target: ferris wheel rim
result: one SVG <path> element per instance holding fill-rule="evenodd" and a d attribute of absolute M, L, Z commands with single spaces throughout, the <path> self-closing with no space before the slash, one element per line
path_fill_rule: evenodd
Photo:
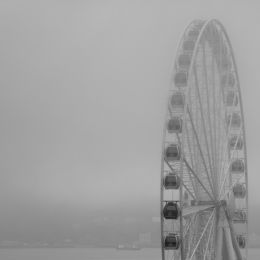
<path fill-rule="evenodd" d="M 242 117 L 242 128 L 244 144 L 244 151 L 245 157 L 244 155 L 245 167 L 245 180 L 247 188 L 246 191 L 247 193 L 246 198 L 247 210 L 248 208 L 248 186 L 247 163 L 246 145 L 245 130 L 244 117 L 243 110 L 242 101 L 240 85 L 237 69 L 237 67 L 231 44 L 226 32 L 223 26 L 220 22 L 215 19 L 210 19 L 204 23 L 196 40 L 196 41 L 193 53 L 192 51 L 192 56 L 191 61 L 188 72 L 188 79 L 186 92 L 190 91 L 190 84 L 189 82 L 191 79 L 190 75 L 192 74 L 192 70 L 194 65 L 196 54 L 198 51 L 198 47 L 200 43 L 202 37 L 206 29 L 209 24 L 214 23 L 219 24 L 217 25 L 221 27 L 221 31 L 225 36 L 226 41 L 227 39 L 228 46 L 231 56 L 232 64 L 233 64 L 236 77 L 237 81 L 237 88 L 239 95 L 240 112 Z M 165 158 L 164 157 L 164 153 L 162 153 L 162 162 L 161 185 L 161 211 L 162 213 L 163 203 L 162 199 L 163 200 L 162 192 L 163 187 L 162 182 L 163 170 L 164 172 L 163 166 Z M 161 214 L 161 236 L 163 237 L 164 233 L 163 232 L 163 225 L 164 220 Z M 186 104 L 184 114 L 185 118 L 187 115 L 187 111 L 188 109 Z M 166 123 L 165 125 L 164 134 L 163 140 L 165 140 L 166 127 Z M 179 50 L 181 43 L 183 40 L 184 36 L 183 36 L 179 44 L 178 49 Z M 165 254 L 163 247 L 162 248 L 162 256 L 164 260 L 164 252 Z M 189 24 L 185 31 L 190 27 L 193 22 Z M 182 199 L 180 196 L 180 204 L 182 203 Z M 183 143 L 184 136 L 183 134 L 182 137 L 182 141 Z M 165 146 L 165 145 L 164 141 L 163 144 L 163 150 Z M 183 234 L 181 234 L 181 239 L 183 238 Z M 175 68 L 176 64 L 174 64 Z M 180 218 L 182 219 L 182 215 Z M 213 227 L 213 223 L 212 221 L 212 225 Z M 183 160 L 182 163 L 180 164 L 183 164 Z M 214 212 L 214 210 L 211 211 Z M 167 105 L 168 107 L 168 102 Z M 248 214 L 248 209 L 247 212 Z M 247 227 L 248 229 L 248 224 Z"/>

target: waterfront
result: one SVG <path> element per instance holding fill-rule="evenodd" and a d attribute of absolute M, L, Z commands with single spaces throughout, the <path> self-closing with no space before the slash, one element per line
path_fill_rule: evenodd
<path fill-rule="evenodd" d="M 160 249 L 144 249 L 136 251 L 130 251 L 111 249 L 101 249 L 71 248 L 65 248 L 59 249 L 53 248 L 55 249 L 0 249 L 0 259 L 3 260 L 72 260 L 81 260 L 85 259 L 90 260 L 148 260 L 160 260 Z M 260 249 L 249 249 L 249 255 L 248 260 L 256 260 L 260 259 Z"/>

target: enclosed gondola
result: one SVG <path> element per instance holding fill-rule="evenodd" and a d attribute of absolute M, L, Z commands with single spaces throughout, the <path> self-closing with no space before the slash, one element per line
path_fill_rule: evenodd
<path fill-rule="evenodd" d="M 227 126 L 233 128 L 239 128 L 241 125 L 241 117 L 239 113 L 235 112 L 232 112 L 234 113 L 228 115 L 227 118 Z"/>
<path fill-rule="evenodd" d="M 180 245 L 180 238 L 179 234 L 174 233 L 170 233 L 165 237 L 164 242 L 164 248 L 167 250 L 175 250 L 179 249 Z"/>
<path fill-rule="evenodd" d="M 230 137 L 229 142 L 229 148 L 232 150 L 241 150 L 243 147 L 243 140 L 241 136 L 239 136 L 235 135 L 235 136 Z"/>
<path fill-rule="evenodd" d="M 174 117 L 170 118 L 167 125 L 167 129 L 169 133 L 181 133 L 182 131 L 182 120 L 181 118 L 176 116 L 177 117 Z"/>
<path fill-rule="evenodd" d="M 235 210 L 233 214 L 232 219 L 234 223 L 246 223 L 247 219 L 247 215 L 245 210 L 239 209 L 237 210 Z"/>
<path fill-rule="evenodd" d="M 244 247 L 245 249 L 246 244 L 246 240 L 244 235 L 237 235 L 236 239 L 239 246 L 239 247 L 243 249 Z"/>
<path fill-rule="evenodd" d="M 179 161 L 181 157 L 181 153 L 179 145 L 175 144 L 172 144 L 167 147 L 166 146 L 165 153 L 165 157 L 166 161 Z"/>
<path fill-rule="evenodd" d="M 171 101 L 171 105 L 173 109 L 184 109 L 184 107 L 185 101 L 184 96 L 182 92 L 175 92 L 172 96 Z"/>
<path fill-rule="evenodd" d="M 186 69 L 188 69 L 190 65 L 191 59 L 191 55 L 187 54 L 181 54 L 178 59 L 178 64 L 181 68 Z"/>
<path fill-rule="evenodd" d="M 193 51 L 195 45 L 195 41 L 191 40 L 186 40 L 183 42 L 182 49 L 183 47 L 183 51 L 185 51 L 189 52 Z"/>
<path fill-rule="evenodd" d="M 179 176 L 175 173 L 169 172 L 171 173 L 167 173 L 164 177 L 163 183 L 166 190 L 167 189 L 179 189 L 180 185 L 180 180 Z"/>
<path fill-rule="evenodd" d="M 233 173 L 243 173 L 245 171 L 245 167 L 244 162 L 242 159 L 237 159 L 233 160 L 230 167 L 230 171 Z"/>
<path fill-rule="evenodd" d="M 187 82 L 188 76 L 186 71 L 180 71 L 176 73 L 174 77 L 174 82 L 176 87 L 185 87 L 187 86 Z"/>
<path fill-rule="evenodd" d="M 221 86 L 224 88 L 230 87 L 233 88 L 235 84 L 235 77 L 233 73 L 228 72 L 228 73 L 223 74 L 223 76 L 221 78 Z"/>
<path fill-rule="evenodd" d="M 163 215 L 165 219 L 178 219 L 180 211 L 177 202 L 173 201 L 169 201 L 171 202 L 166 202 L 166 203 L 163 209 Z"/>
<path fill-rule="evenodd" d="M 239 199 L 245 198 L 246 194 L 246 188 L 244 184 L 243 184 L 238 183 L 234 185 L 233 189 L 233 193 L 235 198 L 241 198 Z"/>
<path fill-rule="evenodd" d="M 232 90 L 228 91 L 226 95 L 226 99 L 225 102 L 228 107 L 233 106 L 237 106 L 238 104 L 238 97 L 236 92 Z"/>

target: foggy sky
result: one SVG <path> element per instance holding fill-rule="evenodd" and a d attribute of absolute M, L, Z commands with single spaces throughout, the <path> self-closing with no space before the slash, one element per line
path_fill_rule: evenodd
<path fill-rule="evenodd" d="M 65 205 L 93 208 L 116 206 L 123 202 L 130 205 L 153 202 L 155 206 L 159 205 L 160 160 L 163 124 L 171 70 L 179 40 L 184 29 L 191 20 L 199 18 L 217 18 L 223 23 L 227 30 L 233 46 L 237 63 L 243 98 L 248 150 L 250 204 L 260 206 L 259 195 L 259 172 L 260 122 L 259 118 L 260 104 L 259 49 L 260 43 L 259 26 L 260 22 L 259 1 L 92 1 L 15 1 L 0 1 L 0 26 L 1 30 L 0 53 L 1 86 L 0 103 L 1 132 L 0 139 L 0 165 L 1 169 L 0 196 L 1 208 L 7 210 L 18 205 L 17 213 L 26 205 Z"/>

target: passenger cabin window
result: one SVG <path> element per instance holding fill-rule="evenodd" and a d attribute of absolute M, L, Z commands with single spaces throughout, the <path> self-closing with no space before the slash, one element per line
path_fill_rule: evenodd
<path fill-rule="evenodd" d="M 242 138 L 237 136 L 232 136 L 234 137 L 231 137 L 229 141 L 229 145 L 230 149 L 232 149 L 241 150 L 243 147 L 243 140 Z"/>
<path fill-rule="evenodd" d="M 179 71 L 181 72 L 177 72 L 174 77 L 174 82 L 177 87 L 185 87 L 187 84 L 187 73 L 183 71 Z"/>
<path fill-rule="evenodd" d="M 229 91 L 226 96 L 226 105 L 229 106 L 237 106 L 238 104 L 238 99 L 237 94 L 233 91 Z"/>
<path fill-rule="evenodd" d="M 171 99 L 171 103 L 172 107 L 176 109 L 177 108 L 183 109 L 184 107 L 184 95 L 182 93 L 178 92 L 174 94 L 173 94 Z"/>
<path fill-rule="evenodd" d="M 246 189 L 244 185 L 240 184 L 236 184 L 233 188 L 233 193 L 236 198 L 245 198 L 246 194 Z"/>
<path fill-rule="evenodd" d="M 179 208 L 177 203 L 175 202 L 167 202 L 164 207 L 163 211 L 163 215 L 165 219 L 178 219 L 179 215 Z"/>
<path fill-rule="evenodd" d="M 179 145 L 170 145 L 172 146 L 168 146 L 165 151 L 165 154 L 166 160 L 171 161 L 180 160 L 180 150 L 178 146 Z"/>
<path fill-rule="evenodd" d="M 241 118 L 240 114 L 236 113 L 233 113 L 227 116 L 227 124 L 228 128 L 230 126 L 232 128 L 239 128 L 241 124 Z"/>
<path fill-rule="evenodd" d="M 180 133 L 182 130 L 182 119 L 178 117 L 174 117 L 170 119 L 169 119 L 167 127 L 168 132 L 171 133 Z"/>
<path fill-rule="evenodd" d="M 237 241 L 240 248 L 245 248 L 246 244 L 246 241 L 244 236 L 242 235 L 238 235 L 237 237 Z"/>
<path fill-rule="evenodd" d="M 179 177 L 175 174 L 167 174 L 164 179 L 164 187 L 167 189 L 178 189 L 180 185 L 180 181 Z"/>
<path fill-rule="evenodd" d="M 191 60 L 191 55 L 187 54 L 181 54 L 178 59 L 178 64 L 180 67 L 187 68 L 190 66 Z"/>
<path fill-rule="evenodd" d="M 231 171 L 235 173 L 238 172 L 236 173 L 240 173 L 244 172 L 245 168 L 244 163 L 242 159 L 237 159 L 233 161 L 231 165 Z"/>
<path fill-rule="evenodd" d="M 180 244 L 180 239 L 178 234 L 170 234 L 166 236 L 164 241 L 164 245 L 165 249 L 170 249 L 177 250 L 179 248 Z"/>
<path fill-rule="evenodd" d="M 221 83 L 222 87 L 234 87 L 235 83 L 235 77 L 233 73 L 227 73 L 223 75 L 221 79 Z"/>
<path fill-rule="evenodd" d="M 194 49 L 195 43 L 193 40 L 187 40 L 183 42 L 183 50 L 186 51 L 192 51 Z"/>

